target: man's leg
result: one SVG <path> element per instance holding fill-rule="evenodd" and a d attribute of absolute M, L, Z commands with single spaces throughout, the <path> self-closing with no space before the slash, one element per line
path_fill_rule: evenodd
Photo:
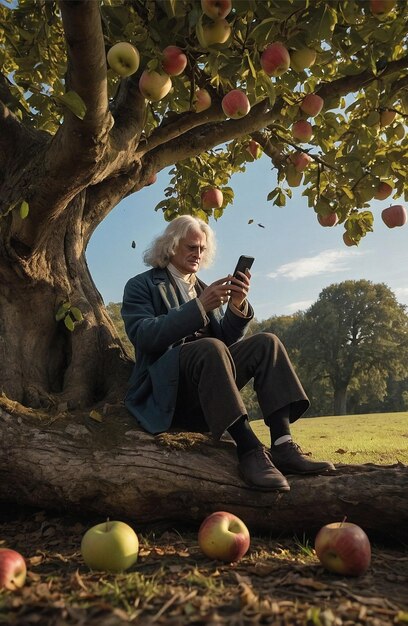
<path fill-rule="evenodd" d="M 235 366 L 228 349 L 223 342 L 213 338 L 205 338 L 184 344 L 180 351 L 179 391 L 173 424 L 188 428 L 188 415 L 201 414 L 214 437 L 219 438 L 227 429 L 236 444 L 241 477 L 249 484 L 258 489 L 287 491 L 290 487 L 282 474 L 276 469 L 271 461 L 270 454 L 255 435 L 249 425 L 246 414 L 246 410 L 235 381 Z"/>
<path fill-rule="evenodd" d="M 276 336 L 270 333 L 259 333 L 230 346 L 230 352 L 235 363 L 237 387 L 242 388 L 253 376 L 254 385 L 265 422 L 269 426 L 271 435 L 271 454 L 273 462 L 280 471 L 285 474 L 297 473 L 304 474 L 318 473 L 335 469 L 332 463 L 313 461 L 303 454 L 298 445 L 293 442 L 290 430 L 290 423 L 299 418 L 309 406 L 309 401 L 293 368 L 284 346 Z"/>

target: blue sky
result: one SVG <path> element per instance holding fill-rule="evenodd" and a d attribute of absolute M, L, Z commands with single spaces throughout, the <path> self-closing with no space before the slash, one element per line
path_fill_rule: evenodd
<path fill-rule="evenodd" d="M 374 215 L 374 232 L 367 234 L 358 247 L 346 247 L 341 239 L 345 228 L 341 225 L 329 229 L 320 226 L 312 209 L 307 207 L 307 199 L 301 195 L 303 187 L 293 188 L 293 197 L 284 208 L 277 207 L 265 199 L 276 184 L 276 170 L 272 170 L 270 159 L 265 156 L 248 165 L 246 173 L 234 175 L 231 182 L 235 195 L 234 203 L 228 207 L 220 220 L 210 222 L 217 239 L 217 255 L 212 267 L 198 273 L 207 284 L 232 272 L 239 254 L 254 255 L 250 297 L 258 320 L 306 309 L 316 300 L 321 290 L 331 284 L 351 279 L 364 279 L 387 284 L 395 294 L 400 303 L 408 305 L 408 224 L 401 228 L 388 229 L 381 219 L 381 210 L 391 204 L 405 202 L 389 198 L 383 202 L 375 201 L 371 205 Z M 93 278 L 106 303 L 121 302 L 125 283 L 130 277 L 147 269 L 142 262 L 142 254 L 156 235 L 162 232 L 166 225 L 161 212 L 155 212 L 154 207 L 164 197 L 163 192 L 169 181 L 167 172 L 160 172 L 156 183 L 121 202 L 95 231 L 87 250 L 87 260 Z M 132 249 L 132 241 L 137 244 Z"/>

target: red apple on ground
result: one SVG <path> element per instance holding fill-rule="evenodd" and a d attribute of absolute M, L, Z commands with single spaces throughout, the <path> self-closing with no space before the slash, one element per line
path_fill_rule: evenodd
<path fill-rule="evenodd" d="M 250 140 L 247 147 L 248 152 L 249 152 L 254 159 L 258 159 L 262 154 L 262 149 L 260 145 L 257 141 L 254 140 Z"/>
<path fill-rule="evenodd" d="M 248 114 L 251 107 L 248 99 L 245 93 L 238 89 L 234 89 L 225 95 L 221 103 L 224 114 L 228 117 L 234 119 L 238 119 Z"/>
<path fill-rule="evenodd" d="M 383 210 L 381 216 L 383 221 L 388 228 L 400 227 L 406 224 L 407 220 L 407 211 L 403 205 L 398 204 L 390 206 Z"/>
<path fill-rule="evenodd" d="M 126 523 L 119 521 L 108 521 L 91 527 L 84 535 L 81 544 L 81 554 L 87 566 L 94 570 L 100 570 L 112 572 L 118 572 L 126 570 L 136 562 L 138 556 L 139 546 L 138 537 L 132 528 Z"/>
<path fill-rule="evenodd" d="M 313 130 L 312 126 L 309 121 L 303 120 L 299 120 L 292 125 L 292 135 L 294 139 L 303 142 L 309 142 L 313 135 Z"/>
<path fill-rule="evenodd" d="M 209 17 L 214 20 L 225 18 L 230 12 L 232 8 L 232 0 L 201 0 L 201 6 L 203 13 Z"/>
<path fill-rule="evenodd" d="M 204 190 L 201 195 L 201 203 L 203 209 L 213 209 L 213 208 L 217 209 L 222 207 L 223 201 L 223 195 L 222 191 L 216 188 L 211 188 L 211 187 Z"/>
<path fill-rule="evenodd" d="M 250 545 L 250 534 L 245 524 L 236 516 L 228 512 L 220 511 L 208 516 L 202 523 L 199 529 L 198 536 L 198 543 L 203 553 L 209 558 L 221 560 L 227 562 L 235 562 L 242 558 L 248 550 Z"/>
<path fill-rule="evenodd" d="M 14 550 L 6 548 L 0 548 L 0 589 L 16 590 L 17 588 L 21 588 L 25 582 L 27 573 L 25 560 L 21 554 Z"/>
<path fill-rule="evenodd" d="M 347 522 L 336 522 L 322 526 L 315 539 L 315 550 L 318 557 L 324 567 L 329 571 L 340 574 L 358 576 L 364 574 L 370 565 L 371 559 L 371 547 L 370 542 L 364 530 L 355 524 Z"/>
<path fill-rule="evenodd" d="M 388 126 L 393 123 L 394 120 L 396 116 L 396 112 L 391 110 L 385 109 L 380 114 L 380 123 L 381 127 L 385 127 Z"/>
<path fill-rule="evenodd" d="M 320 113 L 322 109 L 324 104 L 324 100 L 319 95 L 315 94 L 307 94 L 300 105 L 300 109 L 309 116 L 314 117 Z"/>
<path fill-rule="evenodd" d="M 268 76 L 272 76 L 275 77 L 280 76 L 289 70 L 290 64 L 290 56 L 286 47 L 281 42 L 276 42 L 267 46 L 267 47 L 262 53 L 260 60 L 262 68 Z"/>
<path fill-rule="evenodd" d="M 396 5 L 396 0 L 370 0 L 370 9 L 372 14 L 376 16 L 381 17 L 388 15 Z"/>
<path fill-rule="evenodd" d="M 393 187 L 386 182 L 385 181 L 381 181 L 378 186 L 374 196 L 375 199 L 379 200 L 383 200 L 387 198 L 392 192 L 393 191 Z"/>
<path fill-rule="evenodd" d="M 302 181 L 303 177 L 303 173 L 299 171 L 297 171 L 294 165 L 289 164 L 286 169 L 286 178 L 287 182 L 290 187 L 296 187 L 300 185 Z"/>
<path fill-rule="evenodd" d="M 305 69 L 311 67 L 315 63 L 317 54 L 315 50 L 306 47 L 298 50 L 294 50 L 290 52 L 290 64 L 293 69 L 297 72 L 303 71 Z"/>
<path fill-rule="evenodd" d="M 163 71 L 170 76 L 176 76 L 181 74 L 184 70 L 187 64 L 187 58 L 183 51 L 179 47 L 170 45 L 165 48 L 162 53 L 163 54 L 162 67 Z"/>
<path fill-rule="evenodd" d="M 343 240 L 346 246 L 350 247 L 353 246 L 357 246 L 357 244 L 350 236 L 346 231 L 343 235 Z"/>
<path fill-rule="evenodd" d="M 296 172 L 303 172 L 309 165 L 312 161 L 312 158 L 304 152 L 298 151 L 292 154 L 291 154 L 289 158 L 290 162 L 294 165 Z"/>
<path fill-rule="evenodd" d="M 231 34 L 231 27 L 227 20 L 223 19 L 219 19 L 215 21 L 208 24 L 204 24 L 202 30 L 202 41 L 200 42 L 204 47 L 208 47 L 212 45 L 225 43 L 229 38 Z"/>
<path fill-rule="evenodd" d="M 172 83 L 170 77 L 166 74 L 162 74 L 153 70 L 152 71 L 144 70 L 139 81 L 139 87 L 140 91 L 145 98 L 153 102 L 157 102 L 167 95 L 172 87 Z"/>
<path fill-rule="evenodd" d="M 211 97 L 209 93 L 206 89 L 200 89 L 202 88 L 196 90 L 194 96 L 192 106 L 193 110 L 198 113 L 207 109 L 211 106 Z"/>
<path fill-rule="evenodd" d="M 317 218 L 319 223 L 324 227 L 332 227 L 334 226 L 339 222 L 337 213 L 333 212 L 326 215 L 318 215 Z"/>
<path fill-rule="evenodd" d="M 113 45 L 109 50 L 107 54 L 107 61 L 109 66 L 114 72 L 123 77 L 129 76 L 137 71 L 140 63 L 140 56 L 138 51 L 134 46 L 127 42 L 120 42 Z"/>

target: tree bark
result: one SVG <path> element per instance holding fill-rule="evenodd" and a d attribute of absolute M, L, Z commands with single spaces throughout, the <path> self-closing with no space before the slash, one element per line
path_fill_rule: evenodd
<path fill-rule="evenodd" d="M 400 464 L 391 466 L 364 465 L 358 466 L 338 466 L 335 473 L 312 477 L 290 477 L 291 492 L 282 494 L 257 492 L 247 486 L 238 478 L 234 448 L 231 441 L 212 442 L 206 435 L 194 433 L 169 433 L 153 436 L 141 431 L 131 416 L 119 405 L 104 405 L 97 414 L 72 413 L 50 416 L 25 409 L 20 405 L 1 399 L 0 404 L 0 438 L 3 444 L 0 459 L 0 501 L 53 509 L 131 520 L 138 524 L 167 522 L 198 523 L 213 510 L 227 510 L 239 516 L 253 532 L 266 532 L 273 535 L 290 535 L 316 532 L 325 523 L 346 519 L 363 527 L 369 535 L 388 535 L 408 540 L 408 466 Z"/>
<path fill-rule="evenodd" d="M 334 389 L 333 410 L 333 414 L 336 416 L 347 415 L 347 386 L 342 386 Z"/>

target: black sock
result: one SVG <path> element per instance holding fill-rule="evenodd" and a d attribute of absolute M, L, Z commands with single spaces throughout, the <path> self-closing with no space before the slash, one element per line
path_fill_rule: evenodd
<path fill-rule="evenodd" d="M 238 458 L 241 458 L 243 454 L 259 446 L 263 445 L 261 441 L 257 437 L 251 428 L 248 419 L 246 415 L 243 415 L 230 426 L 227 430 L 236 443 Z"/>
<path fill-rule="evenodd" d="M 277 439 L 283 436 L 291 436 L 290 428 L 290 424 L 289 413 L 290 409 L 289 405 L 288 405 L 276 411 L 266 418 L 265 422 L 269 426 L 271 439 L 271 445 L 273 445 Z"/>

